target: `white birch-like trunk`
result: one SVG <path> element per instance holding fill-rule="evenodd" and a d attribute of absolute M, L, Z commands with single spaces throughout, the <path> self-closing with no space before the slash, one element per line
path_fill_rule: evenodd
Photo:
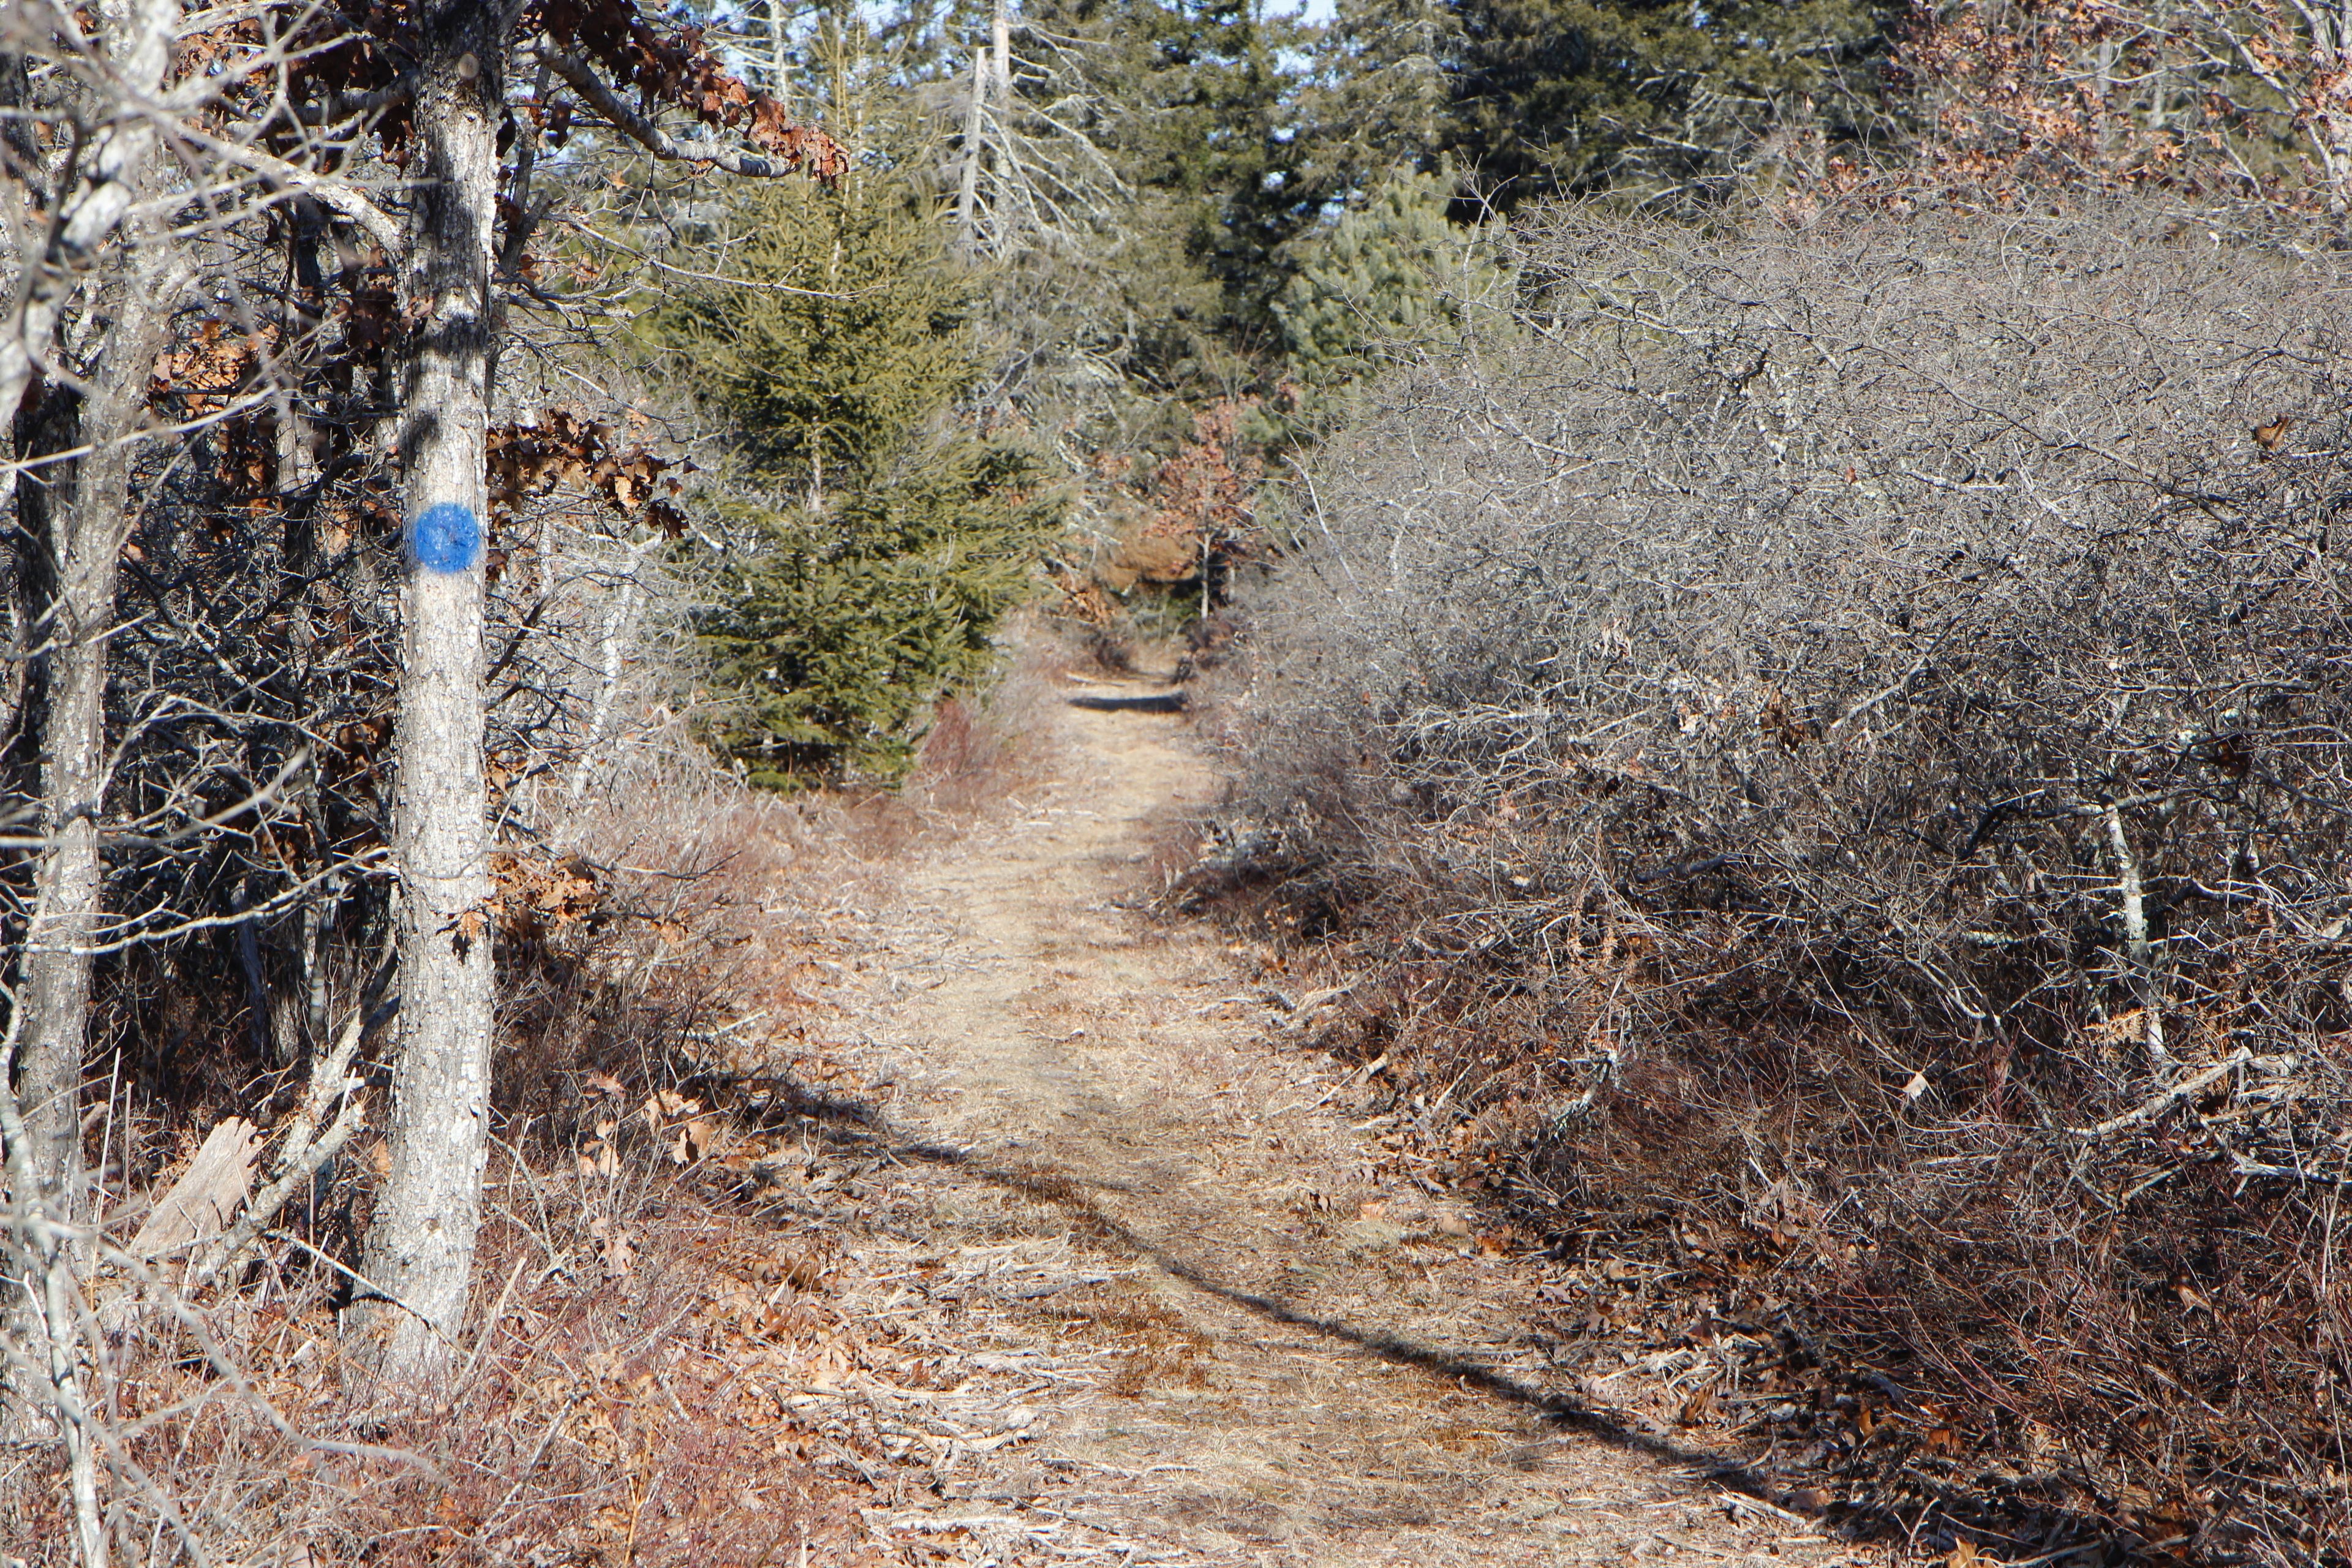
<path fill-rule="evenodd" d="M 575 803 L 583 800 L 595 769 L 604 763 L 603 750 L 609 734 L 624 669 L 624 652 L 633 627 L 640 587 L 640 574 L 644 552 L 653 547 L 651 541 L 627 546 L 619 584 L 613 594 L 600 634 L 600 681 L 592 700 L 587 730 L 569 788 L 569 798 Z"/>
<path fill-rule="evenodd" d="M 2164 989 L 2150 938 L 2141 869 L 2130 847 L 2118 807 L 2110 803 L 2103 815 L 2109 848 L 2117 864 L 2119 907 L 2126 961 L 2141 1018 L 2143 1043 L 2151 1072 L 2160 1076 L 2169 1070 L 2171 1059 L 2166 1045 L 2163 1023 Z"/>
<path fill-rule="evenodd" d="M 1010 21 L 1009 0 L 994 0 L 992 15 L 991 97 L 999 146 L 992 208 L 995 222 L 995 242 L 1001 252 L 1015 223 L 1010 184 L 1014 167 L 1011 143 L 1013 116 L 1010 78 Z"/>
<path fill-rule="evenodd" d="M 963 154 L 960 176 L 956 224 L 957 242 L 961 253 L 969 258 L 976 246 L 977 198 L 984 132 L 988 65 L 986 50 L 977 50 L 974 55 L 963 136 Z"/>
<path fill-rule="evenodd" d="M 1009 0 L 994 0 L 992 12 L 992 50 L 991 73 L 993 79 L 992 93 L 1001 116 L 1010 98 L 1010 14 Z"/>
<path fill-rule="evenodd" d="M 436 0 L 423 8 L 421 79 L 415 101 L 419 189 L 412 219 L 407 286 L 415 329 L 407 359 L 401 444 L 411 551 L 405 583 L 393 850 L 401 879 L 398 1011 L 387 1173 L 367 1239 L 363 1274 L 384 1297 L 361 1305 L 387 1376 L 413 1383 L 446 1371 L 463 1329 L 479 1215 L 488 1137 L 493 999 L 484 758 L 483 561 L 487 511 L 485 461 L 497 160 L 495 140 L 504 65 L 499 8 L 467 0 Z"/>

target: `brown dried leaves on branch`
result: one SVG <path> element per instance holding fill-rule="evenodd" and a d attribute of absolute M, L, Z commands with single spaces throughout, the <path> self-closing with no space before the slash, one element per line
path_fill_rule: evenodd
<path fill-rule="evenodd" d="M 488 478 L 493 514 L 511 515 L 529 501 L 543 497 L 563 485 L 595 495 L 614 513 L 677 538 L 685 531 L 685 516 L 672 501 L 683 487 L 678 474 L 696 471 L 691 461 L 661 458 L 641 445 L 623 447 L 609 424 L 583 418 L 566 408 L 544 410 L 537 423 L 495 426 L 488 431 Z"/>
<path fill-rule="evenodd" d="M 492 855 L 493 908 L 500 933 L 515 941 L 542 941 L 582 924 L 609 919 L 604 891 L 593 868 L 581 858 L 501 851 Z"/>
<path fill-rule="evenodd" d="M 289 103 L 313 109 L 323 102 L 366 113 L 391 162 L 404 162 L 412 129 L 406 95 L 416 23 L 407 5 L 373 6 L 357 26 L 338 8 L 306 8 L 284 38 L 251 17 L 200 31 L 184 39 L 176 69 L 182 79 L 202 71 L 213 78 L 215 96 L 240 112 L 267 121 Z M 739 134 L 787 166 L 829 181 L 847 170 L 847 151 L 819 129 L 792 121 L 782 103 L 751 87 L 721 65 L 697 24 L 669 27 L 649 19 L 635 0 L 543 0 L 522 10 L 517 24 L 518 42 L 543 33 L 562 48 L 584 54 L 625 89 L 635 89 L 646 112 L 673 105 L 709 127 Z M 570 106 L 533 104 L 527 110 L 560 146 L 570 125 Z"/>
<path fill-rule="evenodd" d="M 710 127 L 739 132 L 761 149 L 820 179 L 834 180 L 847 170 L 847 151 L 821 131 L 792 121 L 778 100 L 755 90 L 721 66 L 704 41 L 700 26 L 689 26 L 667 34 L 646 22 L 631 0 L 544 0 L 540 17 L 548 35 L 561 47 L 579 49 L 608 69 L 624 87 L 634 89 L 647 110 L 660 103 L 675 104 Z"/>
<path fill-rule="evenodd" d="M 205 321 L 191 339 L 159 356 L 149 387 L 149 396 L 180 417 L 191 419 L 221 412 L 253 376 L 257 360 L 253 338 L 240 331 L 225 336 L 225 324 L 217 319 Z M 265 327 L 262 342 L 275 335 Z"/>

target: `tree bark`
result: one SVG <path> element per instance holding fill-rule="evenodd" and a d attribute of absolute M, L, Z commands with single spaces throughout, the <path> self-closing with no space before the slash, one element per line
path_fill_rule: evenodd
<path fill-rule="evenodd" d="M 157 276 L 127 274 L 92 394 L 66 428 L 91 449 L 79 458 L 49 464 L 20 493 L 20 510 L 52 576 L 53 588 L 33 635 L 50 646 L 43 678 L 39 789 L 43 847 L 36 872 L 33 913 L 20 962 L 21 1066 L 16 1089 L 26 1129 L 29 1160 L 55 1218 L 72 1219 L 80 1208 L 79 1092 L 89 1003 L 91 946 L 100 934 L 101 876 L 98 826 L 107 779 L 104 720 L 107 660 L 121 552 L 135 516 L 128 504 L 135 432 L 163 325 Z"/>
<path fill-rule="evenodd" d="M 83 1423 L 83 1348 L 71 1308 L 79 1301 L 89 1194 L 80 1143 L 80 1081 L 87 1040 L 92 952 L 102 914 L 99 823 L 107 780 L 104 697 L 120 554 L 133 520 L 129 502 L 137 433 L 172 292 L 162 254 L 152 247 L 109 257 L 145 171 L 152 137 L 101 130 L 44 253 L 29 261 L 0 356 L 0 403 L 12 416 L 37 375 L 48 374 L 26 430 L 37 450 L 84 454 L 46 463 L 22 484 L 12 468 L 0 497 L 14 493 L 26 646 L 46 650 L 23 690 L 27 715 L 37 725 L 40 847 L 32 872 L 31 909 L 18 961 L 0 1129 L 19 1204 L 6 1249 L 18 1280 L 6 1311 L 16 1365 L 41 1373 L 10 1378 L 0 1425 L 12 1437 L 30 1435 L 47 1405 L 64 1448 L 79 1555 L 87 1565 L 105 1561 L 94 1452 Z M 170 0 L 115 0 L 100 11 L 104 46 L 132 91 L 152 92 L 167 68 L 180 7 Z M 54 373 L 66 302 L 87 286 L 87 310 L 101 311 L 99 354 L 80 389 Z M 117 275 L 101 288 L 92 276 L 111 264 Z"/>
<path fill-rule="evenodd" d="M 976 208 L 985 121 L 986 92 L 989 77 L 986 49 L 975 50 L 963 133 L 963 155 L 960 173 L 956 227 L 958 251 L 968 259 L 976 247 Z"/>
<path fill-rule="evenodd" d="M 602 751 L 610 729 L 624 671 L 624 654 L 635 618 L 644 554 L 655 542 L 650 539 L 644 544 L 627 546 L 618 585 L 612 590 L 600 639 L 600 680 L 592 701 L 587 730 L 569 788 L 569 798 L 576 803 L 583 798 L 593 773 L 605 763 Z"/>
<path fill-rule="evenodd" d="M 63 196 L 42 252 L 27 257 L 6 331 L 0 333 L 0 410 L 11 417 L 53 347 L 60 313 L 80 281 L 126 218 L 154 142 L 153 125 L 142 115 L 107 113 Z M 106 57 L 129 93 L 150 99 L 157 92 L 172 55 L 181 13 L 179 0 L 106 0 L 98 7 Z M 18 480 L 16 468 L 0 469 L 0 503 L 9 499 Z"/>
<path fill-rule="evenodd" d="M 163 270 L 152 257 L 122 265 L 119 278 L 91 309 L 110 311 L 89 385 L 80 392 L 52 384 L 34 422 L 37 447 L 59 452 L 88 447 L 85 456 L 46 463 L 17 489 L 17 521 L 26 576 L 37 584 L 25 640 L 47 650 L 28 695 L 37 705 L 41 848 L 33 875 L 33 911 L 19 962 L 16 1083 L 28 1161 L 52 1219 L 71 1220 L 79 1209 L 79 1089 L 89 1009 L 91 946 L 100 915 L 99 816 L 106 780 L 103 697 L 120 554 L 132 520 L 126 514 L 135 434 L 165 318 Z M 23 282 L 14 335 L 0 353 L 0 396 L 12 378 L 20 397 L 38 366 L 55 357 L 60 306 L 112 239 L 143 175 L 152 136 L 106 131 L 58 225 L 58 238 Z M 104 43 L 133 91 L 153 91 L 167 66 L 180 7 L 168 0 L 119 0 L 103 10 Z"/>
<path fill-rule="evenodd" d="M 415 327 L 407 357 L 402 441 L 411 554 L 404 592 L 394 852 L 400 877 L 399 982 L 388 1173 L 368 1237 L 363 1272 L 384 1299 L 361 1303 L 385 1375 L 412 1384 L 447 1369 L 464 1324 L 487 1148 L 493 1005 L 484 767 L 483 547 L 497 125 L 505 67 L 499 8 L 470 0 L 433 0 L 422 9 L 422 79 L 415 108 L 422 182 L 411 224 L 408 289 Z"/>

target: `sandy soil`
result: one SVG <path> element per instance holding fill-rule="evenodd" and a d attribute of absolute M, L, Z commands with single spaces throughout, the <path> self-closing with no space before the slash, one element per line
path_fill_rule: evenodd
<path fill-rule="evenodd" d="M 847 1176 L 826 1177 L 824 1210 L 859 1227 L 845 1321 L 894 1325 L 896 1355 L 935 1369 L 942 1394 L 890 1393 L 884 1447 L 929 1458 L 921 1485 L 894 1479 L 866 1526 L 914 1560 L 1411 1565 L 1717 1562 L 1820 1564 L 1882 1560 L 1760 1497 L 1664 1428 L 1596 1416 L 1529 1330 L 1542 1269 L 1481 1231 L 1481 1217 L 1423 1182 L 1338 1063 L 1283 1044 L 1282 1022 L 1307 999 L 1202 924 L 1159 922 L 1139 909 L 1154 845 L 1212 781 L 1179 714 L 1055 706 L 1057 775 L 911 873 L 868 922 L 855 975 L 835 992 L 862 1077 L 881 1092 L 883 1121 L 844 1134 L 835 1153 L 858 1156 Z"/>

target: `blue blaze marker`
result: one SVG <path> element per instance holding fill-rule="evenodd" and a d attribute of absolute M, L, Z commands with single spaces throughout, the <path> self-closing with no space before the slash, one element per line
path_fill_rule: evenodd
<path fill-rule="evenodd" d="M 427 508 L 412 521 L 409 532 L 410 555 L 420 568 L 440 574 L 457 574 L 470 569 L 480 557 L 483 540 L 479 521 L 472 510 L 455 502 L 441 502 Z"/>

